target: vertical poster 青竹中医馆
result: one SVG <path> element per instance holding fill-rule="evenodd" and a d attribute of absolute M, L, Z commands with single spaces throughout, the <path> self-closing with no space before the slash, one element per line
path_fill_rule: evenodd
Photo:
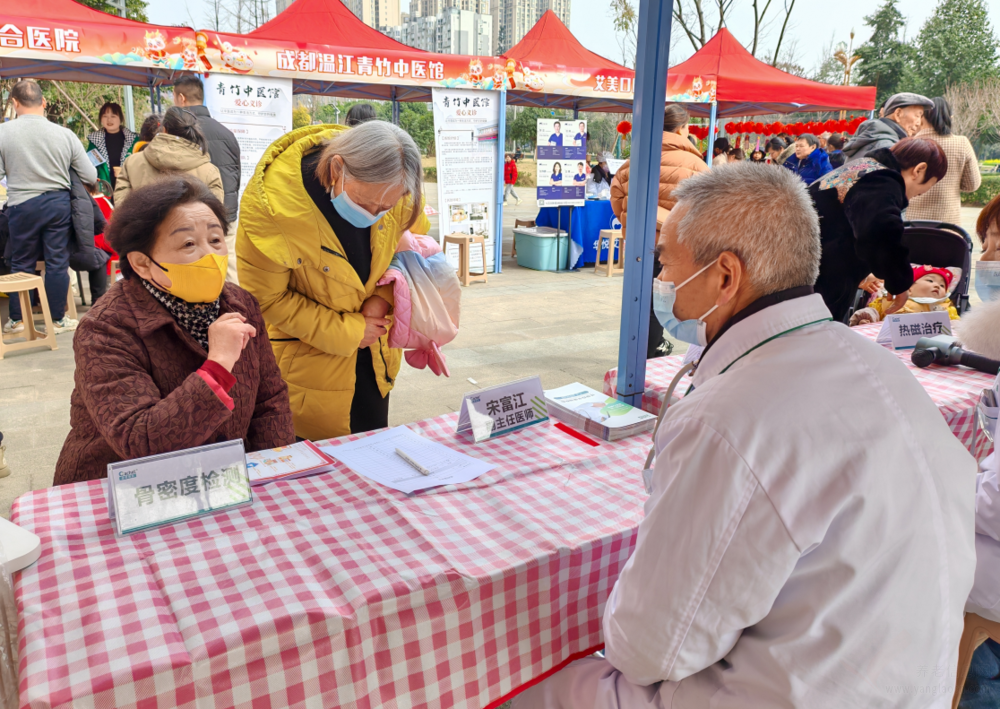
<path fill-rule="evenodd" d="M 440 238 L 452 234 L 482 236 L 485 242 L 485 255 L 479 248 L 469 248 L 470 272 L 483 272 L 483 261 L 488 272 L 494 271 L 494 212 L 497 200 L 497 164 L 499 109 L 499 95 L 496 91 L 435 89 L 432 93 L 437 166 Z M 458 247 L 450 244 L 445 256 L 457 268 Z"/>

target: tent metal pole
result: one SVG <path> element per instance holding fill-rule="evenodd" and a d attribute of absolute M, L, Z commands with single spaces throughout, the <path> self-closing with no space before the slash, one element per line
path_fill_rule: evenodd
<path fill-rule="evenodd" d="M 713 161 L 713 155 L 715 140 L 715 130 L 717 122 L 717 102 L 713 102 L 711 105 L 708 144 L 706 160 L 708 167 L 711 168 Z"/>
<path fill-rule="evenodd" d="M 656 213 L 658 204 L 660 161 L 668 68 L 673 0 L 639 0 L 638 27 L 631 164 L 628 186 L 628 204 L 632 213 L 628 220 L 629 238 L 626 238 L 618 366 L 617 395 L 623 402 L 639 407 L 644 390 L 649 319 L 652 296 L 653 262 L 652 254 L 656 239 Z"/>
<path fill-rule="evenodd" d="M 400 119 L 400 112 L 399 103 L 396 97 L 396 88 L 394 85 L 391 89 L 392 113 L 392 123 L 398 126 Z"/>
<path fill-rule="evenodd" d="M 501 89 L 498 93 L 498 128 L 497 141 L 496 204 L 494 229 L 495 273 L 500 274 L 502 270 L 503 238 L 503 207 L 504 185 L 504 159 L 506 140 L 506 89 Z M 484 253 L 484 271 L 486 270 L 485 255 Z"/>
<path fill-rule="evenodd" d="M 579 104 L 578 102 L 574 102 L 573 107 L 573 117 L 574 121 L 579 119 Z"/>

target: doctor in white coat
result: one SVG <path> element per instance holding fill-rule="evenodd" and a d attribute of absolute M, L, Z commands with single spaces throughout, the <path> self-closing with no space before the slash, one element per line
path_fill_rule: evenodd
<path fill-rule="evenodd" d="M 788 171 L 740 162 L 689 178 L 674 189 L 678 202 L 660 233 L 657 250 L 663 268 L 653 301 L 662 323 L 675 337 L 707 346 L 694 373 L 692 391 L 668 409 L 657 432 L 650 493 L 634 550 L 606 603 L 603 620 L 606 655 L 577 661 L 514 699 L 514 708 L 830 709 L 951 707 L 964 606 L 973 582 L 976 462 L 952 434 L 926 392 L 893 354 L 833 321 L 820 295 L 812 294 L 820 257 L 818 218 L 802 182 Z"/>

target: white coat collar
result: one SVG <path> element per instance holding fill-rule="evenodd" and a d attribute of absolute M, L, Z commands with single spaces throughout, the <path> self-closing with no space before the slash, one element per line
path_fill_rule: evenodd
<path fill-rule="evenodd" d="M 692 385 L 696 388 L 718 375 L 749 351 L 767 340 L 793 329 L 818 321 L 831 319 L 831 314 L 819 293 L 788 300 L 766 308 L 733 325 L 716 340 L 702 357 L 694 374 Z"/>

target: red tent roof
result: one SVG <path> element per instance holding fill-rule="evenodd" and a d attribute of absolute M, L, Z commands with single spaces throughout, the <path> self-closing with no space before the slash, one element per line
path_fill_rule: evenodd
<path fill-rule="evenodd" d="M 422 51 L 398 42 L 366 24 L 353 13 L 339 0 L 297 0 L 273 19 L 245 35 L 249 38 L 375 50 L 386 50 L 416 52 Z"/>
<path fill-rule="evenodd" d="M 703 84 L 713 78 L 716 82 L 716 99 L 719 104 L 719 115 L 750 115 L 762 113 L 848 109 L 872 110 L 875 106 L 876 87 L 834 86 L 812 81 L 787 73 L 758 60 L 739 43 L 727 28 L 723 28 L 692 57 L 668 70 L 667 96 L 686 93 L 694 78 L 701 77 Z"/>
<path fill-rule="evenodd" d="M 550 66 L 566 67 L 571 70 L 578 69 L 591 74 L 593 70 L 631 70 L 584 48 L 566 26 L 552 10 L 547 10 L 535 24 L 516 45 L 502 55 L 507 58 L 511 58 L 531 68 Z"/>

